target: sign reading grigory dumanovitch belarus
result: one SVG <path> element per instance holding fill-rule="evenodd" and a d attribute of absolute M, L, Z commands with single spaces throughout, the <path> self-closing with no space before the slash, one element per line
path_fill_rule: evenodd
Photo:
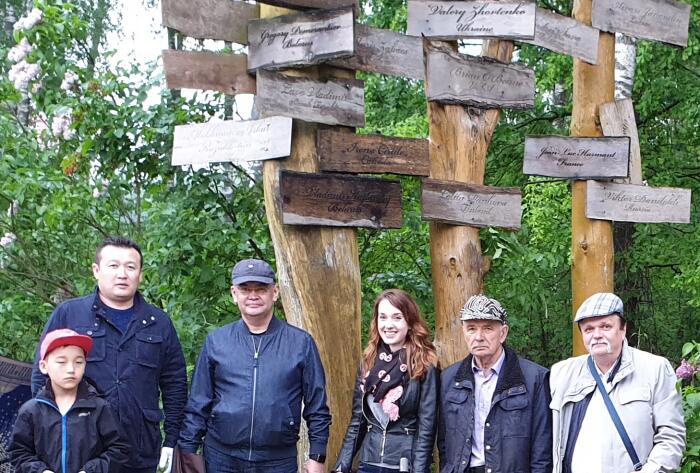
<path fill-rule="evenodd" d="M 462 224 L 478 227 L 495 226 L 514 230 L 521 228 L 521 191 L 517 188 L 507 188 L 491 187 L 428 179 L 424 179 L 422 189 L 422 219 L 452 224 Z"/>
<path fill-rule="evenodd" d="M 317 174 L 282 171 L 280 175 L 280 186 L 283 224 L 381 228 L 398 228 L 402 226 L 401 187 L 400 181 L 333 174 Z"/>
<path fill-rule="evenodd" d="M 261 116 L 285 116 L 311 122 L 356 127 L 364 127 L 364 90 L 362 81 L 351 79 L 330 79 L 324 82 L 302 77 L 292 77 L 272 71 L 258 70 L 257 75 L 257 89 L 255 105 Z"/>
<path fill-rule="evenodd" d="M 329 10 L 317 10 L 265 19 L 251 20 L 248 25 L 248 69 L 252 72 L 260 68 L 272 69 L 315 64 L 328 59 L 352 56 L 354 49 L 354 13 L 351 6 L 339 9 Z"/>
<path fill-rule="evenodd" d="M 535 25 L 536 7 L 535 2 L 527 1 L 486 1 L 408 0 L 408 18 L 407 35 L 422 36 L 439 39 L 482 38 L 531 39 L 535 36 Z"/>
<path fill-rule="evenodd" d="M 198 52 L 175 50 L 163 50 L 162 55 L 167 87 L 173 89 L 181 89 L 185 88 L 218 91 L 228 95 L 243 94 L 254 94 L 256 90 L 255 77 L 247 73 L 247 56 L 242 54 L 226 54 L 206 52 Z"/>
<path fill-rule="evenodd" d="M 587 181 L 587 188 L 586 217 L 594 219 L 643 223 L 690 223 L 691 189 L 653 187 L 607 182 Z"/>
<path fill-rule="evenodd" d="M 596 64 L 599 38 L 599 30 L 586 25 L 572 18 L 554 13 L 542 8 L 537 8 L 535 36 L 532 40 L 523 41 L 563 54 L 578 58 L 592 64 Z"/>
<path fill-rule="evenodd" d="M 630 137 L 590 137 L 546 136 L 528 136 L 525 141 L 525 152 L 523 170 L 523 174 L 554 177 L 584 179 L 607 178 L 624 178 L 628 176 L 630 145 Z"/>
<path fill-rule="evenodd" d="M 239 44 L 247 44 L 247 25 L 249 20 L 259 17 L 260 5 L 241 1 L 223 0 L 163 0 L 162 7 L 162 14 L 163 24 L 178 31 L 186 36 L 201 39 L 211 39 L 229 41 Z"/>
<path fill-rule="evenodd" d="M 535 76 L 532 70 L 512 64 L 504 64 L 489 58 L 477 58 L 459 54 L 445 46 L 431 42 L 427 47 L 426 65 L 427 77 L 426 93 L 428 100 L 449 103 L 453 103 L 485 108 L 500 108 L 525 109 L 534 107 L 535 89 Z"/>
<path fill-rule="evenodd" d="M 172 159 L 172 165 L 202 164 L 214 162 L 239 162 L 269 159 L 289 156 L 291 147 L 292 119 L 287 117 L 272 117 L 260 120 L 240 121 L 231 120 L 220 122 L 183 125 L 175 127 Z"/>
<path fill-rule="evenodd" d="M 659 41 L 683 47 L 687 46 L 691 6 L 685 3 L 673 0 L 593 0 L 592 11 L 592 26 L 603 31 L 623 33 L 630 36 Z"/>

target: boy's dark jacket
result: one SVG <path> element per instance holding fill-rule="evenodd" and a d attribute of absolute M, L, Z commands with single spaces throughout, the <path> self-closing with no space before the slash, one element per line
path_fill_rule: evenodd
<path fill-rule="evenodd" d="M 117 424 L 109 404 L 97 394 L 95 389 L 84 380 L 79 385 L 75 403 L 66 414 L 65 422 L 56 405 L 50 382 L 38 393 L 37 397 L 26 402 L 20 409 L 14 428 L 9 452 L 12 463 L 18 473 L 40 473 L 47 469 L 57 473 L 75 473 L 82 471 L 89 473 L 112 473 L 120 471 L 120 466 L 128 460 L 128 446 L 119 437 Z"/>

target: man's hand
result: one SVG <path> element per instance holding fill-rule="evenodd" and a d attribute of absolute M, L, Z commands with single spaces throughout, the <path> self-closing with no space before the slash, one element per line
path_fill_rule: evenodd
<path fill-rule="evenodd" d="M 158 467 L 163 473 L 170 473 L 172 465 L 173 453 L 173 448 L 169 447 L 162 447 L 160 460 Z"/>
<path fill-rule="evenodd" d="M 311 459 L 309 459 L 305 464 L 304 472 L 307 473 L 326 473 L 325 467 L 324 464 Z"/>

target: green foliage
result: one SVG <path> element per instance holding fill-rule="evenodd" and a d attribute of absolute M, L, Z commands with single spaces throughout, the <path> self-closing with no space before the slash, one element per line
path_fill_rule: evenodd
<path fill-rule="evenodd" d="M 700 471 L 700 343 L 696 342 L 688 342 L 683 345 L 682 352 L 685 368 L 695 372 L 689 375 L 690 379 L 679 380 L 678 384 L 682 395 L 686 429 L 686 447 L 681 468 L 681 473 L 691 473 Z M 683 365 L 679 370 L 684 369 Z"/>

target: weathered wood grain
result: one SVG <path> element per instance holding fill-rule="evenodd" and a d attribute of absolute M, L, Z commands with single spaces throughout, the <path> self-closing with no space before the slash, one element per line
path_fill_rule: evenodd
<path fill-rule="evenodd" d="M 162 55 L 167 87 L 173 89 L 181 89 L 185 88 L 218 91 L 229 95 L 242 94 L 252 94 L 256 93 L 255 77 L 248 74 L 246 69 L 247 59 L 244 54 L 222 54 L 206 52 L 194 52 L 171 50 L 163 50 Z"/>
<path fill-rule="evenodd" d="M 515 230 L 521 228 L 521 191 L 517 188 L 501 188 L 459 183 L 455 182 L 427 179 L 423 181 L 422 194 L 422 219 L 445 223 L 456 224 L 462 224 L 477 227 L 484 227 L 488 226 L 501 227 Z"/>
<path fill-rule="evenodd" d="M 617 181 L 621 183 L 642 185 L 642 177 L 641 154 L 637 128 L 632 100 L 628 99 L 624 99 L 602 104 L 599 109 L 600 121 L 603 131 L 606 136 L 628 136 L 630 139 L 630 153 L 628 178 Z"/>
<path fill-rule="evenodd" d="M 577 137 L 555 136 L 527 136 L 525 142 L 525 153 L 523 169 L 523 174 L 567 178 L 586 179 L 627 177 L 630 147 L 630 141 L 628 137 Z"/>
<path fill-rule="evenodd" d="M 280 179 L 283 220 L 284 224 L 364 227 L 375 228 L 399 228 L 402 224 L 401 195 L 401 181 L 368 178 L 355 176 L 303 173 L 282 171 Z"/>
<path fill-rule="evenodd" d="M 248 25 L 248 70 L 252 72 L 260 68 L 275 69 L 287 67 L 311 65 L 333 58 L 350 57 L 354 52 L 354 14 L 352 6 L 338 9 L 310 11 L 306 12 L 250 21 Z"/>
<path fill-rule="evenodd" d="M 691 6 L 685 3 L 673 0 L 593 0 L 592 26 L 603 31 L 623 33 L 635 37 L 659 41 L 683 47 L 687 46 Z"/>
<path fill-rule="evenodd" d="M 488 58 L 478 58 L 461 55 L 438 43 L 430 42 L 426 49 L 426 73 L 429 79 L 426 88 L 426 94 L 429 101 L 467 105 L 483 108 L 500 108 L 525 109 L 534 107 L 535 87 L 535 78 L 533 70 L 510 64 L 504 64 Z M 430 81 L 430 77 L 436 78 Z"/>
<path fill-rule="evenodd" d="M 486 1 L 408 0 L 408 19 L 407 34 L 445 40 L 467 38 L 534 39 L 535 33 L 536 3 L 529 1 Z"/>
<path fill-rule="evenodd" d="M 599 31 L 572 18 L 558 14 L 542 8 L 537 8 L 535 34 L 534 39 L 523 41 L 563 54 L 578 58 L 591 64 L 596 64 L 599 36 Z"/>
<path fill-rule="evenodd" d="M 287 117 L 272 117 L 260 120 L 214 122 L 175 126 L 172 160 L 172 165 L 201 164 L 215 162 L 241 162 L 277 158 L 289 156 L 291 147 L 292 119 Z"/>
<path fill-rule="evenodd" d="M 690 223 L 691 189 L 641 186 L 608 182 L 587 181 L 587 195 L 586 214 L 588 218 L 617 221 L 644 223 Z"/>
<path fill-rule="evenodd" d="M 405 35 L 389 30 L 374 28 L 358 23 L 355 26 L 355 53 L 351 58 L 330 61 L 331 65 L 352 69 L 373 72 L 419 80 L 424 80 L 424 71 L 422 42 L 420 38 Z"/>
<path fill-rule="evenodd" d="M 408 175 L 427 176 L 429 172 L 428 140 L 422 139 L 397 138 L 380 135 L 358 135 L 330 130 L 320 130 L 317 137 L 317 146 L 320 169 L 324 171 L 358 173 L 390 173 Z"/>
<path fill-rule="evenodd" d="M 275 72 L 261 70 L 257 71 L 257 93 L 255 104 L 261 117 L 280 115 L 312 122 L 334 125 L 342 125 L 356 127 L 364 127 L 364 90 L 362 81 L 350 79 L 330 79 L 323 82 L 304 77 L 291 77 Z"/>
<path fill-rule="evenodd" d="M 258 4 L 253 4 L 235 0 L 162 0 L 162 17 L 163 25 L 174 29 L 186 36 L 201 39 L 211 39 L 229 41 L 239 44 L 247 44 L 247 29 L 248 21 L 259 17 L 260 8 Z"/>
<path fill-rule="evenodd" d="M 359 11 L 359 5 L 357 0 L 266 0 L 259 3 L 297 10 L 318 9 L 330 9 L 348 6 L 352 6 L 357 14 Z"/>

